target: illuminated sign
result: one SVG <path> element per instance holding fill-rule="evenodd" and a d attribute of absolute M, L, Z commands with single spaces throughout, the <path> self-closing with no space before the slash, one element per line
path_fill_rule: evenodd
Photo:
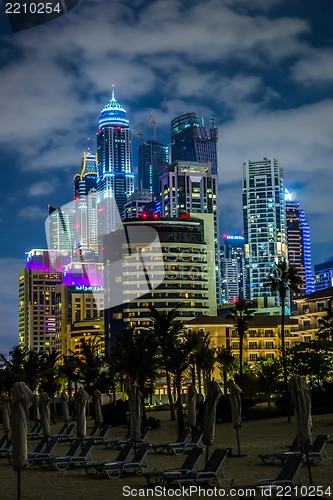
<path fill-rule="evenodd" d="M 75 292 L 91 292 L 104 291 L 104 287 L 100 286 L 91 286 L 82 285 L 78 286 L 75 286 Z"/>

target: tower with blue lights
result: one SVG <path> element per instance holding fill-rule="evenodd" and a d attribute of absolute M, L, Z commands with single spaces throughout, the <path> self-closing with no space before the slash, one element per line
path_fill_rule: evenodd
<path fill-rule="evenodd" d="M 293 265 L 297 268 L 298 274 L 302 279 L 303 283 L 301 286 L 298 294 L 292 293 L 292 299 L 300 296 L 314 292 L 314 280 L 312 271 L 310 241 L 310 230 L 304 212 L 301 208 L 299 203 L 294 199 L 294 195 L 287 189 L 285 190 L 286 210 L 286 224 L 287 232 L 288 258 L 289 264 Z"/>
<path fill-rule="evenodd" d="M 102 109 L 99 120 L 99 127 L 97 135 L 97 169 L 98 175 L 97 180 L 98 202 L 99 230 L 101 235 L 107 234 L 114 229 L 117 223 L 119 223 L 124 214 L 124 206 L 128 198 L 134 192 L 134 176 L 132 172 L 132 131 L 129 126 L 129 121 L 126 115 L 126 110 L 115 98 L 114 84 L 111 98 Z"/>

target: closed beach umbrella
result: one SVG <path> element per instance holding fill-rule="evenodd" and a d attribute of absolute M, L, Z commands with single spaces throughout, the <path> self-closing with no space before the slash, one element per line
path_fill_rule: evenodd
<path fill-rule="evenodd" d="M 137 384 L 133 384 L 130 390 L 129 399 L 130 404 L 131 420 L 131 439 L 136 442 L 141 441 L 141 424 L 142 410 L 141 399 L 142 395 L 139 387 Z"/>
<path fill-rule="evenodd" d="M 33 393 L 24 382 L 15 382 L 12 391 L 11 414 L 11 418 L 12 432 L 11 436 L 12 440 L 12 462 L 14 470 L 18 472 L 17 493 L 17 498 L 20 499 L 20 471 L 25 468 L 28 462 L 27 451 L 28 414 L 29 405 L 33 397 Z"/>
<path fill-rule="evenodd" d="M 33 420 L 36 422 L 38 422 L 40 421 L 39 402 L 39 395 L 35 394 L 34 395 L 32 401 Z"/>
<path fill-rule="evenodd" d="M 70 421 L 69 408 L 69 399 L 68 395 L 64 392 L 62 392 L 61 395 L 61 401 L 63 418 L 65 422 L 69 422 Z"/>
<path fill-rule="evenodd" d="M 187 425 L 191 427 L 192 429 L 196 427 L 196 408 L 197 392 L 195 386 L 191 383 L 188 388 L 187 397 L 188 395 L 187 408 Z"/>
<path fill-rule="evenodd" d="M 4 395 L 0 397 L 0 403 L 2 416 L 3 430 L 4 434 L 9 434 L 10 432 L 10 398 Z"/>
<path fill-rule="evenodd" d="M 240 451 L 239 434 L 238 429 L 242 426 L 241 419 L 241 393 L 242 391 L 238 385 L 233 381 L 229 379 L 228 383 L 229 393 L 231 408 L 231 414 L 233 426 L 236 431 L 237 439 L 238 453 L 240 456 Z"/>
<path fill-rule="evenodd" d="M 218 401 L 222 394 L 221 390 L 219 386 L 215 380 L 209 381 L 207 394 L 205 402 L 203 422 L 203 443 L 207 446 L 206 459 L 206 463 L 208 459 L 208 448 L 213 444 L 215 432 L 216 414 L 217 407 Z"/>
<path fill-rule="evenodd" d="M 312 443 L 312 427 L 311 404 L 311 393 L 309 387 L 301 376 L 297 375 L 292 377 L 289 382 L 289 387 L 291 391 L 291 397 L 294 410 L 295 419 L 297 434 L 297 440 L 301 451 L 306 454 L 310 483 L 312 486 L 312 480 L 310 466 L 308 456 L 308 450 Z"/>
<path fill-rule="evenodd" d="M 75 400 L 76 404 L 77 420 L 77 436 L 80 437 L 85 437 L 86 435 L 86 407 L 89 397 L 89 396 L 86 391 L 85 392 L 83 388 L 81 388 L 77 391 Z"/>
<path fill-rule="evenodd" d="M 93 398 L 95 414 L 95 424 L 101 424 L 103 421 L 102 411 L 101 402 L 101 398 L 102 394 L 99 390 L 95 389 L 93 392 Z"/>
<path fill-rule="evenodd" d="M 47 438 L 51 437 L 50 420 L 50 399 L 48 395 L 44 392 L 39 395 L 39 404 L 40 420 L 41 420 L 43 436 Z"/>

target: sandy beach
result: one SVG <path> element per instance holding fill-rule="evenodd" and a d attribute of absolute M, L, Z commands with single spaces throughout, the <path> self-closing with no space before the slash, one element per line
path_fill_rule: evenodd
<path fill-rule="evenodd" d="M 124 498 L 144 497 L 144 493 L 147 498 L 163 498 L 162 492 L 153 496 L 147 489 L 146 479 L 138 476 L 115 479 L 104 479 L 87 476 L 83 470 L 49 471 L 42 469 L 38 466 L 29 466 L 21 473 L 21 499 L 47 500 L 56 499 L 71 499 L 75 500 L 92 499 L 104 499 L 120 500 Z M 231 457 L 226 460 L 224 469 L 226 477 L 233 477 L 235 486 L 251 485 L 264 478 L 274 478 L 279 472 L 278 465 L 263 465 L 262 461 L 258 458 L 258 454 L 276 451 L 290 445 L 296 435 L 294 419 L 288 423 L 286 417 L 281 418 L 245 421 L 239 432 L 242 457 Z M 161 428 L 150 431 L 147 440 L 155 444 L 174 441 L 177 434 L 177 423 L 169 421 L 169 412 L 155 412 L 151 415 L 161 420 Z M 2 458 L 0 462 L 0 490 L 2 499 L 13 500 L 17 498 L 17 474 L 7 460 Z M 236 433 L 231 423 L 217 423 L 213 447 L 231 447 L 233 455 L 237 453 Z M 322 486 L 324 490 L 331 486 L 331 494 L 326 490 L 326 499 L 333 495 L 333 464 L 324 465 L 313 465 L 311 468 L 314 486 Z M 184 460 L 184 456 L 163 455 L 150 451 L 148 455 L 148 462 L 150 467 L 162 470 L 166 468 L 179 466 Z M 330 441 L 333 437 L 333 414 L 313 416 L 313 436 L 320 434 L 331 434 Z M 118 454 L 118 450 L 109 450 L 103 445 L 95 445 L 92 452 L 93 461 L 113 460 Z M 110 429 L 109 438 L 122 437 L 127 431 L 120 426 Z M 301 479 L 304 486 L 309 485 L 308 471 L 304 466 L 301 470 Z M 56 451 L 57 456 L 65 454 L 68 448 L 68 443 L 58 444 Z M 326 448 L 329 457 L 333 457 L 333 443 L 327 443 Z M 61 426 L 61 422 L 52 426 L 52 430 L 55 434 Z M 29 450 L 33 450 L 37 441 L 29 441 Z M 191 498 L 204 498 L 203 494 L 192 494 Z M 88 433 L 94 422 L 88 418 Z M 204 465 L 204 453 L 199 464 Z M 306 490 L 296 496 L 305 496 Z M 174 496 L 171 491 L 165 498 Z"/>

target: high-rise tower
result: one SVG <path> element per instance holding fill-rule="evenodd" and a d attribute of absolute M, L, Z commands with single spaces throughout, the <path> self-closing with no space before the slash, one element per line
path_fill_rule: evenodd
<path fill-rule="evenodd" d="M 300 207 L 300 204 L 295 200 L 294 200 L 292 195 L 286 188 L 286 224 L 287 232 L 288 258 L 289 264 L 293 265 L 297 268 L 298 274 L 302 279 L 303 282 L 297 295 L 292 292 L 292 298 L 301 295 L 309 294 L 314 292 L 314 284 L 311 261 L 310 236 L 309 226 L 306 220 L 304 212 Z"/>
<path fill-rule="evenodd" d="M 123 216 L 124 206 L 128 198 L 134 190 L 134 176 L 132 173 L 132 132 L 129 126 L 129 121 L 126 115 L 126 111 L 122 105 L 115 99 L 114 86 L 112 86 L 112 96 L 109 102 L 103 108 L 99 120 L 99 127 L 97 135 L 97 155 L 98 161 L 97 165 L 98 175 L 97 181 L 98 201 L 99 230 L 101 235 L 106 234 L 113 230 Z"/>
<path fill-rule="evenodd" d="M 171 152 L 172 162 L 177 160 L 181 161 L 200 162 L 209 163 L 213 174 L 217 174 L 218 165 L 217 164 L 217 150 L 218 130 L 215 123 L 215 118 L 212 114 L 209 119 L 209 127 L 205 126 L 203 118 L 201 124 L 194 111 L 180 116 L 172 120 L 171 125 Z"/>
<path fill-rule="evenodd" d="M 245 256 L 247 279 L 247 287 L 246 298 L 252 299 L 273 297 L 273 293 L 267 285 L 267 278 L 271 273 L 276 263 L 287 258 L 286 215 L 285 206 L 285 192 L 282 169 L 280 168 L 276 159 L 272 160 L 265 158 L 260 161 L 253 161 L 247 160 L 243 165 L 243 207 Z M 275 301 L 278 306 L 277 297 Z"/>
<path fill-rule="evenodd" d="M 223 234 L 223 244 L 220 249 L 221 267 L 221 299 L 222 303 L 233 303 L 240 297 L 245 298 L 245 281 L 244 248 L 244 236 L 240 235 L 231 235 Z"/>
<path fill-rule="evenodd" d="M 167 172 L 160 177 L 161 205 L 161 213 L 162 217 L 175 218 L 173 217 L 191 216 L 200 218 L 204 214 L 210 214 L 202 218 L 205 220 L 205 231 L 208 236 L 211 228 L 214 250 L 214 255 L 211 256 L 210 266 L 214 266 L 216 275 L 216 300 L 219 305 L 221 298 L 220 275 L 218 215 L 217 212 L 217 196 L 218 188 L 217 175 L 212 174 L 211 166 L 207 163 L 177 161 L 169 167 Z"/>
<path fill-rule="evenodd" d="M 88 148 L 88 151 L 83 153 L 81 172 L 74 176 L 74 196 L 75 204 L 74 227 L 74 260 L 83 261 L 96 260 L 98 252 L 98 236 L 97 213 L 97 164 L 96 166 L 97 155 L 91 153 L 90 148 Z"/>
<path fill-rule="evenodd" d="M 139 188 L 147 189 L 158 201 L 160 197 L 159 186 L 159 177 L 166 171 L 166 167 L 169 163 L 169 146 L 160 143 L 156 140 L 148 140 L 148 141 L 140 145 L 138 149 L 138 174 Z"/>

